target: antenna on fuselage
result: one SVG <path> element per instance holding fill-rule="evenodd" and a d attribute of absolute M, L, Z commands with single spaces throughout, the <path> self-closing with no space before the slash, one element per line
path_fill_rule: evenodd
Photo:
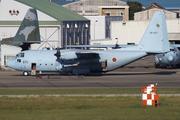
<path fill-rule="evenodd" d="M 118 38 L 114 38 L 116 39 L 116 43 L 114 49 L 117 49 L 119 47 L 118 42 Z"/>

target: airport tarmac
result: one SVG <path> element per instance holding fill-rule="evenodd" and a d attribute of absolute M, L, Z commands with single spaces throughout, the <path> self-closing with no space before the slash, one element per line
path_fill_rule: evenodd
<path fill-rule="evenodd" d="M 43 73 L 41 78 L 34 76 L 23 76 L 22 73 L 23 72 L 15 71 L 8 70 L 4 71 L 0 71 L 0 89 L 67 89 L 72 88 L 70 89 L 77 88 L 139 88 L 143 86 L 147 86 L 147 85 L 152 83 L 153 84 L 157 83 L 158 84 L 158 88 L 180 88 L 180 68 L 168 69 L 161 67 L 163 68 L 154 68 L 153 63 L 153 56 L 149 56 L 144 59 L 141 59 L 126 66 L 110 72 L 99 74 L 91 74 L 88 76 L 74 76 L 60 75 L 57 73 Z"/>

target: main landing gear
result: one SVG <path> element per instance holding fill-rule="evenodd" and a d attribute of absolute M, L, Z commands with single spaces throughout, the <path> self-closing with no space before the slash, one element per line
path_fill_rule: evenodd
<path fill-rule="evenodd" d="M 155 60 L 154 62 L 154 66 L 155 68 L 159 68 L 160 65 L 155 63 Z"/>
<path fill-rule="evenodd" d="M 26 71 L 24 71 L 23 74 L 24 76 L 28 76 L 28 72 Z"/>

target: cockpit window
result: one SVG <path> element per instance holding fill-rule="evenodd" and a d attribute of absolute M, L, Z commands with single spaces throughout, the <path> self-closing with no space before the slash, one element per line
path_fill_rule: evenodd
<path fill-rule="evenodd" d="M 17 57 L 24 57 L 24 53 L 20 53 L 15 56 Z"/>
<path fill-rule="evenodd" d="M 176 51 L 174 49 L 170 49 L 170 51 Z"/>

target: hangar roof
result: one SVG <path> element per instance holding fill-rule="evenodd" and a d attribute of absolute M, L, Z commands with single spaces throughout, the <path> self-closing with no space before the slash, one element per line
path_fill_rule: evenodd
<path fill-rule="evenodd" d="M 21 21 L 0 21 L 0 25 L 9 25 L 7 26 L 12 25 L 10 26 L 15 25 L 19 25 L 23 22 Z M 59 25 L 62 23 L 59 21 L 39 21 L 39 25 Z"/>
<path fill-rule="evenodd" d="M 89 20 L 84 17 L 66 8 L 52 2 L 50 2 L 47 0 L 14 0 L 16 1 L 24 4 L 34 8 L 54 18 L 58 21 L 80 21 Z"/>

